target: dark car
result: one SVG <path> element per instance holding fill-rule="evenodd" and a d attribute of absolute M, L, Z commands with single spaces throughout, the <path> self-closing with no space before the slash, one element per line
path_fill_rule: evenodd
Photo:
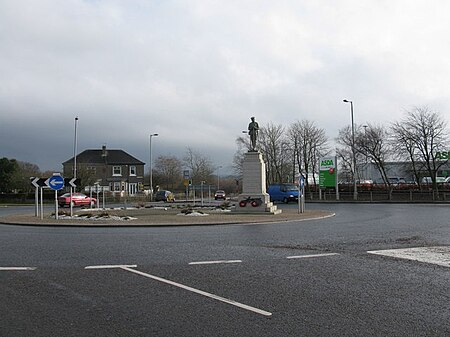
<path fill-rule="evenodd" d="M 174 194 L 170 191 L 166 190 L 159 190 L 155 195 L 155 201 L 159 201 L 170 202 L 168 201 L 174 202 L 175 200 Z"/>
<path fill-rule="evenodd" d="M 58 203 L 60 207 L 69 206 L 72 204 L 73 207 L 78 206 L 94 206 L 97 202 L 96 198 L 92 198 L 82 193 L 73 193 L 71 198 L 71 193 L 66 193 L 58 197 Z"/>
<path fill-rule="evenodd" d="M 215 200 L 221 199 L 225 200 L 226 199 L 226 195 L 225 191 L 221 190 L 217 190 L 215 193 L 215 197 L 214 195 Z"/>

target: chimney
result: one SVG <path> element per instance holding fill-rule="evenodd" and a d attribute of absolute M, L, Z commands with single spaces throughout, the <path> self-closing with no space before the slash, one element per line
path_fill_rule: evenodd
<path fill-rule="evenodd" d="M 106 157 L 108 154 L 106 149 L 106 145 L 102 145 L 102 157 L 106 158 Z"/>

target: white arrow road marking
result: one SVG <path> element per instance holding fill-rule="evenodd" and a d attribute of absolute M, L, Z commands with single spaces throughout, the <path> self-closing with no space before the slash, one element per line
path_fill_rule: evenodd
<path fill-rule="evenodd" d="M 215 261 L 206 261 L 190 262 L 189 265 L 199 265 L 216 264 L 225 264 L 238 263 L 242 263 L 242 260 L 219 260 Z"/>
<path fill-rule="evenodd" d="M 36 267 L 0 267 L 0 271 L 29 271 L 36 270 Z"/>
<path fill-rule="evenodd" d="M 131 266 L 121 265 L 113 266 L 115 265 L 109 266 L 104 265 L 102 266 L 93 266 L 85 267 L 85 269 L 98 269 L 117 268 L 133 273 L 164 283 L 186 290 L 220 301 L 252 312 L 266 316 L 271 316 L 272 313 L 241 303 L 228 299 L 197 289 L 178 283 L 156 276 L 145 273 L 131 268 L 135 268 L 136 265 Z"/>
<path fill-rule="evenodd" d="M 337 253 L 324 253 L 322 254 L 314 254 L 306 255 L 292 256 L 288 256 L 287 259 L 295 259 L 308 258 L 323 257 L 327 256 L 331 256 L 340 255 Z"/>
<path fill-rule="evenodd" d="M 450 267 L 450 246 L 436 246 L 434 247 L 422 247 L 399 249 L 382 250 L 374 251 L 368 251 L 369 254 L 382 255 L 396 258 L 407 259 L 422 262 L 434 264 L 446 267 Z"/>

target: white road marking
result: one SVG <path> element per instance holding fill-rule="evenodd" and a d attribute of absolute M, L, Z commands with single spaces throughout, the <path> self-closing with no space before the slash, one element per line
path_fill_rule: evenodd
<path fill-rule="evenodd" d="M 382 250 L 374 251 L 368 251 L 367 253 L 371 254 L 387 256 L 391 257 L 411 260 L 433 264 L 434 264 L 446 267 L 450 267 L 450 246 L 442 246 L 438 247 L 422 247 L 399 249 Z"/>
<path fill-rule="evenodd" d="M 131 268 L 136 268 L 136 265 L 129 265 L 131 266 L 123 265 L 104 265 L 102 266 L 89 266 L 84 269 L 103 269 L 116 268 L 131 272 L 152 279 L 171 285 L 193 292 L 213 299 L 239 307 L 243 309 L 247 310 L 266 316 L 271 316 L 272 313 L 250 306 L 231 300 L 197 289 L 181 284 L 162 278 L 139 271 Z"/>
<path fill-rule="evenodd" d="M 136 268 L 138 266 L 136 265 L 100 265 L 96 266 L 88 266 L 84 268 L 87 269 L 114 269 L 126 267 L 132 268 Z"/>
<path fill-rule="evenodd" d="M 196 293 L 219 301 L 233 305 L 240 308 L 260 314 L 266 316 L 271 316 L 272 313 L 244 304 L 228 299 L 197 289 L 178 283 L 162 278 L 152 275 L 136 270 L 126 267 L 121 267 L 121 269 L 143 276 L 174 286 Z"/>
<path fill-rule="evenodd" d="M 36 270 L 36 267 L 0 267 L 0 271 L 31 271 Z"/>
<path fill-rule="evenodd" d="M 309 258 L 322 257 L 331 256 L 340 255 L 337 253 L 325 253 L 321 254 L 314 254 L 306 255 L 292 256 L 288 256 L 287 259 L 294 259 Z"/>
<path fill-rule="evenodd" d="M 190 262 L 189 265 L 198 265 L 215 264 L 223 264 L 238 263 L 242 263 L 242 260 L 218 260 L 216 261 L 204 261 L 194 262 Z"/>

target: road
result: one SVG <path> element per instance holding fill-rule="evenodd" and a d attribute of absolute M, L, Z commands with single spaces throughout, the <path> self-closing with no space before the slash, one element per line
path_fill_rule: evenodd
<path fill-rule="evenodd" d="M 450 207 L 443 205 L 306 204 L 310 208 L 330 210 L 336 213 L 335 217 L 319 220 L 273 224 L 148 228 L 55 228 L 0 225 L 0 336 L 288 336 L 450 336 Z M 433 259 L 422 262 L 409 259 L 386 256 L 385 250 L 414 248 L 424 247 L 438 252 L 442 264 Z"/>

